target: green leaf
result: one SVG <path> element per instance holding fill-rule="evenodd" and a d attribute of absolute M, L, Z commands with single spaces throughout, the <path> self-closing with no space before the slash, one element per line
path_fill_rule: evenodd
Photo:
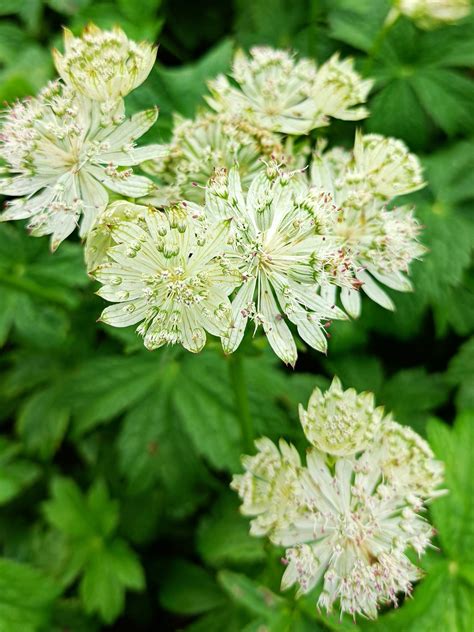
<path fill-rule="evenodd" d="M 50 621 L 51 607 L 58 594 L 58 589 L 50 579 L 37 570 L 30 566 L 2 558 L 0 562 L 0 632 L 34 632 L 47 629 Z"/>
<path fill-rule="evenodd" d="M 20 451 L 20 446 L 0 436 L 0 505 L 7 503 L 18 495 L 26 488 L 33 484 L 40 477 L 40 470 L 37 465 L 25 459 L 17 458 Z"/>
<path fill-rule="evenodd" d="M 215 468 L 235 471 L 239 466 L 239 459 L 241 452 L 241 436 L 239 424 L 234 411 L 234 396 L 226 379 L 227 361 L 212 353 L 203 353 L 198 357 L 191 357 L 183 363 L 180 384 L 173 394 L 173 402 L 182 422 L 198 453 L 204 456 Z M 195 369 L 199 361 L 199 370 Z"/>
<path fill-rule="evenodd" d="M 80 593 L 86 613 L 98 613 L 104 622 L 109 623 L 113 622 L 122 611 L 124 607 L 125 589 L 141 590 L 144 586 L 144 578 L 142 569 L 136 556 L 122 540 L 116 540 L 110 544 L 97 551 L 87 564 L 80 586 Z"/>
<path fill-rule="evenodd" d="M 430 421 L 428 428 L 428 435 L 435 454 L 445 463 L 445 485 L 449 493 L 445 496 L 436 500 L 433 504 L 431 510 L 435 524 L 439 532 L 439 537 L 443 550 L 450 559 L 460 563 L 474 565 L 474 506 L 472 502 L 474 491 L 474 467 L 472 457 L 472 447 L 474 443 L 474 413 L 465 412 L 458 416 L 452 430 L 437 420 Z"/>
<path fill-rule="evenodd" d="M 383 25 L 390 8 L 390 3 L 386 0 L 379 0 L 376 4 L 369 0 L 361 0 L 357 2 L 350 0 L 337 0 L 329 5 L 329 13 L 328 17 L 331 36 L 335 39 L 367 52 L 371 50 Z"/>
<path fill-rule="evenodd" d="M 218 572 L 218 580 L 220 584 L 233 600 L 250 612 L 256 615 L 262 616 L 267 620 L 281 613 L 282 609 L 286 606 L 287 600 L 275 594 L 267 588 L 257 583 L 245 575 L 225 570 Z"/>
<path fill-rule="evenodd" d="M 150 355 L 142 353 L 129 358 L 117 356 L 98 357 L 83 364 L 75 373 L 69 387 L 73 393 L 74 425 L 74 436 L 78 437 L 99 424 L 110 420 L 132 406 L 154 387 L 158 384 L 159 376 L 159 363 L 156 355 Z"/>
<path fill-rule="evenodd" d="M 226 597 L 214 579 L 202 568 L 185 560 L 175 559 L 171 565 L 166 569 L 162 577 L 162 583 L 159 593 L 160 604 L 166 609 L 179 614 L 190 615 L 200 614 L 222 605 L 226 602 Z"/>
<path fill-rule="evenodd" d="M 86 613 L 98 613 L 106 623 L 113 622 L 123 609 L 126 589 L 141 590 L 144 586 L 144 577 L 142 568 L 137 557 L 124 540 L 114 537 L 118 522 L 118 503 L 110 498 L 104 483 L 100 479 L 95 482 L 85 497 L 72 480 L 55 478 L 52 485 L 52 498 L 42 506 L 47 522 L 70 538 L 69 566 L 66 575 L 70 580 L 82 570 L 83 574 L 80 584 L 80 593 Z"/>
<path fill-rule="evenodd" d="M 202 519 L 197 530 L 197 550 L 206 563 L 211 566 L 220 567 L 229 564 L 241 564 L 255 562 L 265 558 L 263 540 L 250 536 L 248 520 L 239 514 L 239 504 L 236 496 L 226 493 L 221 496 L 214 506 L 211 513 Z"/>
<path fill-rule="evenodd" d="M 450 70 L 435 68 L 427 68 L 413 76 L 412 85 L 422 105 L 432 118 L 447 134 L 452 135 L 462 130 L 473 131 L 473 126 L 471 113 L 474 106 L 474 86 L 470 80 Z"/>
<path fill-rule="evenodd" d="M 54 478 L 51 487 L 51 499 L 43 504 L 43 510 L 46 520 L 54 527 L 63 533 L 74 538 L 82 538 L 93 537 L 96 532 L 96 525 L 88 510 L 86 500 L 78 487 L 72 480 L 64 478 Z"/>
<path fill-rule="evenodd" d="M 450 362 L 448 370 L 448 378 L 453 384 L 459 387 L 456 397 L 456 404 L 459 410 L 470 409 L 474 410 L 474 336 L 461 346 L 458 352 Z"/>
<path fill-rule="evenodd" d="M 413 426 L 419 432 L 424 432 L 424 424 L 428 413 L 444 403 L 448 398 L 450 388 L 445 376 L 441 374 L 429 374 L 423 367 L 399 371 L 384 384 L 379 401 L 384 404 L 386 409 L 393 411 L 397 421 Z"/>
<path fill-rule="evenodd" d="M 404 139 L 414 150 L 426 145 L 430 132 L 430 125 L 426 114 L 419 102 L 411 85 L 405 79 L 395 79 L 373 97 L 369 105 L 371 114 L 366 124 L 368 131 Z"/>
<path fill-rule="evenodd" d="M 25 401 L 24 405 L 20 408 L 17 420 L 17 430 L 23 441 L 27 452 L 38 455 L 41 459 L 48 459 L 57 451 L 66 432 L 70 416 L 70 411 L 65 401 L 62 382 L 35 393 Z"/>

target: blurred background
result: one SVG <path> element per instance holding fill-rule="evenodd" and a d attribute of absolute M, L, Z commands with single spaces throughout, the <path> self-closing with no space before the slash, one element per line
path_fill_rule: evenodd
<path fill-rule="evenodd" d="M 237 498 L 227 489 L 231 474 L 240 470 L 241 443 L 235 396 L 227 375 L 227 363 L 216 342 L 197 357 L 174 349 L 146 352 L 132 329 L 118 330 L 95 324 L 103 306 L 83 268 L 81 244 L 75 237 L 51 256 L 47 239 L 29 238 L 21 223 L 0 224 L 0 632 L 68 632 L 178 630 L 196 632 L 360 630 L 468 632 L 473 629 L 474 523 L 472 462 L 474 391 L 474 281 L 471 258 L 474 242 L 474 21 L 472 16 L 453 26 L 425 32 L 403 17 L 389 30 L 383 27 L 391 3 L 383 0 L 249 0 L 189 2 L 185 0 L 0 0 L 0 102 L 35 94 L 54 74 L 50 50 L 61 45 L 61 28 L 64 24 L 77 33 L 91 20 L 101 27 L 121 26 L 131 38 L 159 42 L 158 61 L 148 80 L 127 99 L 129 113 L 158 103 L 161 115 L 146 139 L 164 141 L 170 137 L 173 111 L 191 118 L 202 104 L 206 80 L 228 69 L 235 48 L 263 44 L 292 49 L 321 63 L 336 51 L 355 57 L 358 71 L 376 81 L 368 102 L 371 117 L 359 124 L 366 131 L 399 137 L 422 158 L 428 187 L 410 197 L 425 228 L 423 240 L 430 252 L 412 268 L 414 294 L 392 293 L 397 309 L 391 314 L 365 299 L 360 320 L 332 324 L 328 357 L 303 348 L 295 371 L 284 370 L 260 339 L 245 341 L 245 371 L 250 409 L 258 433 L 304 445 L 297 419 L 297 403 L 305 403 L 315 385 L 326 386 L 336 373 L 346 387 L 371 390 L 397 420 L 428 436 L 437 455 L 446 462 L 449 495 L 435 504 L 431 515 L 438 529 L 437 548 L 421 561 L 428 574 L 402 608 L 385 612 L 377 622 L 339 620 L 316 612 L 314 595 L 295 602 L 293 593 L 279 593 L 281 551 L 248 535 L 248 522 L 239 515 Z M 320 131 L 333 144 L 352 146 L 355 124 L 337 121 Z"/>

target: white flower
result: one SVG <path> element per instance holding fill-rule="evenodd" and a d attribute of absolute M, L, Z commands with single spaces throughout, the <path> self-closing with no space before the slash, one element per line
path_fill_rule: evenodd
<path fill-rule="evenodd" d="M 245 470 L 244 474 L 234 476 L 231 485 L 232 489 L 237 491 L 242 501 L 241 511 L 244 515 L 256 517 L 251 521 L 250 534 L 257 536 L 269 534 L 276 525 L 293 519 L 296 506 L 289 501 L 300 493 L 300 486 L 298 478 L 301 467 L 301 462 L 297 450 L 291 445 L 280 439 L 279 446 L 280 450 L 267 438 L 262 438 L 255 441 L 255 445 L 258 451 L 256 455 L 242 457 L 242 462 Z"/>
<path fill-rule="evenodd" d="M 118 222 L 112 229 L 112 237 L 116 245 L 108 249 L 108 261 L 99 266 L 94 275 L 104 285 L 97 294 L 116 305 L 105 308 L 101 316 L 102 321 L 118 328 L 141 323 L 137 330 L 144 338 L 144 345 L 151 350 L 166 344 L 182 344 L 188 351 L 199 352 L 206 342 L 206 331 L 219 337 L 229 328 L 231 312 L 228 296 L 239 280 L 225 256 L 230 222 L 223 221 L 205 228 L 199 207 L 194 208 L 191 204 L 183 203 L 179 206 L 161 211 L 149 207 L 144 214 L 133 222 Z"/>
<path fill-rule="evenodd" d="M 420 555 L 425 551 L 434 532 L 431 526 L 419 513 L 423 508 L 422 499 L 413 493 L 404 492 L 384 480 L 382 471 L 376 460 L 365 459 L 362 465 L 357 458 L 338 458 L 333 468 L 328 466 L 324 454 L 313 448 L 307 455 L 307 469 L 302 478 L 306 496 L 306 511 L 289 526 L 275 529 L 271 538 L 275 544 L 291 547 L 285 552 L 288 565 L 282 579 L 282 590 L 295 583 L 299 584 L 299 594 L 308 592 L 321 580 L 324 586 L 317 605 L 330 611 L 337 600 L 342 612 L 376 618 L 378 606 L 388 602 L 397 603 L 397 593 L 411 594 L 412 582 L 420 578 L 421 573 L 405 554 L 406 548 L 412 548 Z"/>
<path fill-rule="evenodd" d="M 311 88 L 311 95 L 316 105 L 318 116 L 314 128 L 329 124 L 328 117 L 353 121 L 368 117 L 368 110 L 364 107 L 352 107 L 362 103 L 366 102 L 368 94 L 373 84 L 373 80 L 363 79 L 353 68 L 353 60 L 348 58 L 341 61 L 337 52 L 318 69 L 314 82 Z"/>
<path fill-rule="evenodd" d="M 176 196 L 203 204 L 205 195 L 205 187 L 215 168 L 238 166 L 244 188 L 248 186 L 257 172 L 262 169 L 261 159 L 282 155 L 283 148 L 277 137 L 265 130 L 255 126 L 245 119 L 225 114 L 203 113 L 192 120 L 175 117 L 175 124 L 171 141 L 161 159 L 146 163 L 143 167 L 146 171 L 158 176 L 163 184 L 176 189 Z"/>
<path fill-rule="evenodd" d="M 91 272 L 106 260 L 108 249 L 114 245 L 113 233 L 116 226 L 126 221 L 131 222 L 138 220 L 139 217 L 144 217 L 147 210 L 146 206 L 136 204 L 123 200 L 119 200 L 106 207 L 97 217 L 91 229 L 87 234 L 84 249 L 84 254 L 87 270 Z"/>
<path fill-rule="evenodd" d="M 304 467 L 292 451 L 290 459 L 282 449 L 283 459 L 269 439 L 259 439 L 257 456 L 244 458 L 245 474 L 234 478 L 233 486 L 243 499 L 242 514 L 253 516 L 251 534 L 268 535 L 273 544 L 286 547 L 284 562 L 287 566 L 282 579 L 282 589 L 298 584 L 297 596 L 309 592 L 318 584 L 323 584 L 317 604 L 330 612 L 337 602 L 341 612 L 375 618 L 379 606 L 391 602 L 397 606 L 399 593 L 410 594 L 413 582 L 421 578 L 421 572 L 407 556 L 408 548 L 421 555 L 429 545 L 435 531 L 423 516 L 425 502 L 442 493 L 436 489 L 442 480 L 443 469 L 424 440 L 409 428 L 404 428 L 389 418 L 381 419 L 381 410 L 374 407 L 372 394 L 356 394 L 353 389 L 343 392 L 337 379 L 323 397 L 317 390 L 315 406 L 309 406 L 312 418 L 301 418 L 308 439 L 317 447 L 310 447 Z"/>
<path fill-rule="evenodd" d="M 405 15 L 414 21 L 420 28 L 427 29 L 432 29 L 444 24 L 448 25 L 457 22 L 470 14 L 471 8 L 471 0 L 393 0 L 394 10 Z"/>
<path fill-rule="evenodd" d="M 146 42 L 137 43 L 129 39 L 121 29 L 116 27 L 111 31 L 103 31 L 91 23 L 84 30 L 82 37 L 75 37 L 68 29 L 64 29 L 64 43 L 65 51 L 63 55 L 56 50 L 52 51 L 58 73 L 65 82 L 87 97 L 99 101 L 114 101 L 128 94 L 145 80 L 154 65 L 157 49 Z"/>
<path fill-rule="evenodd" d="M 207 188 L 206 213 L 215 219 L 231 217 L 234 252 L 242 275 L 242 284 L 233 301 L 233 320 L 231 329 L 223 341 L 224 350 L 229 353 L 238 347 L 243 337 L 248 320 L 252 318 L 256 327 L 262 325 L 273 350 L 287 364 L 294 365 L 297 357 L 296 344 L 284 317 L 297 326 L 299 336 L 312 347 L 324 352 L 327 346 L 324 324 L 328 319 L 346 317 L 342 311 L 321 299 L 317 291 L 323 286 L 335 284 L 352 286 L 353 276 L 345 254 L 331 234 L 337 221 L 337 212 L 329 196 L 309 190 L 298 173 L 283 173 L 271 164 L 268 169 L 255 177 L 246 195 L 242 191 L 238 170 L 217 172 Z"/>
<path fill-rule="evenodd" d="M 428 443 L 410 427 L 403 426 L 388 418 L 382 425 L 378 441 L 373 443 L 360 462 L 362 466 L 366 462 L 377 462 L 382 470 L 384 478 L 399 489 L 403 489 L 428 498 L 439 495 L 437 489 L 442 482 L 444 470 L 442 462 L 436 460 Z"/>
<path fill-rule="evenodd" d="M 364 393 L 358 394 L 353 388 L 343 391 L 341 383 L 338 378 L 334 376 L 331 386 L 324 394 L 319 388 L 315 388 L 309 400 L 307 411 L 300 405 L 299 410 L 300 420 L 307 439 L 313 446 L 326 453 L 339 456 L 347 456 L 363 450 L 372 442 L 383 417 L 383 408 L 375 408 L 373 393 Z"/>
<path fill-rule="evenodd" d="M 206 100 L 214 110 L 246 117 L 257 125 L 268 130 L 285 134 L 306 134 L 313 129 L 328 124 L 328 115 L 351 120 L 365 117 L 367 113 L 365 109 L 350 110 L 351 106 L 364 101 L 371 86 L 371 82 L 362 80 L 352 68 L 352 62 L 348 60 L 341 63 L 335 55 L 318 70 L 315 63 L 309 59 L 296 60 L 294 56 L 285 51 L 264 47 L 251 48 L 249 59 L 241 50 L 236 53 L 232 69 L 232 76 L 239 86 L 235 87 L 222 74 L 208 84 L 211 94 Z"/>
<path fill-rule="evenodd" d="M 134 142 L 153 125 L 158 115 L 155 109 L 136 114 L 129 119 L 125 119 L 121 102 L 112 110 L 103 111 L 100 104 L 79 95 L 59 82 L 51 82 L 37 97 L 18 102 L 6 113 L 1 131 L 0 154 L 7 164 L 6 172 L 11 176 L 0 180 L 0 193 L 13 196 L 22 196 L 7 204 L 6 210 L 0 217 L 4 220 L 31 218 L 28 226 L 34 235 L 52 234 L 51 245 L 53 250 L 75 229 L 82 214 L 80 235 L 84 236 L 90 228 L 96 216 L 108 204 L 110 191 L 135 198 L 145 195 L 155 187 L 147 177 L 134 175 L 131 166 L 139 164 L 144 160 L 160 155 L 163 149 L 155 144 L 137 149 Z"/>
<path fill-rule="evenodd" d="M 364 136 L 357 132 L 353 153 L 337 148 L 324 153 L 319 152 L 315 154 L 311 169 L 311 183 L 318 188 L 331 193 L 341 211 L 341 218 L 337 225 L 337 234 L 353 254 L 354 267 L 362 290 L 373 300 L 387 309 L 394 309 L 393 302 L 378 284 L 378 282 L 398 291 L 409 291 L 413 288 L 406 275 L 413 260 L 419 258 L 426 250 L 416 239 L 421 229 L 410 208 L 401 206 L 388 211 L 386 206 L 394 197 L 412 192 L 424 186 L 420 163 L 401 141 L 372 134 Z M 349 288 L 341 290 L 341 300 L 348 313 L 354 317 L 359 316 L 361 307 L 360 295 Z M 327 295 L 327 300 L 335 300 L 334 294 Z"/>

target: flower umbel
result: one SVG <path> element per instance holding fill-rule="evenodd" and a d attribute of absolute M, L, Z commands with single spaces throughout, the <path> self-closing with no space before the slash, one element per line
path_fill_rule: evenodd
<path fill-rule="evenodd" d="M 316 387 L 309 400 L 307 411 L 300 405 L 299 409 L 300 419 L 307 440 L 318 449 L 329 454 L 339 456 L 346 456 L 356 453 L 371 443 L 383 418 L 383 409 L 375 407 L 373 393 L 358 394 L 353 388 L 343 391 L 340 380 L 335 376 L 329 389 L 324 394 Z"/>
<path fill-rule="evenodd" d="M 235 55 L 231 75 L 238 85 L 237 89 L 222 74 L 208 84 L 211 94 L 207 99 L 210 106 L 218 112 L 232 113 L 243 116 L 264 129 L 285 134 L 307 134 L 311 130 L 328 124 L 328 115 L 344 119 L 356 120 L 368 116 L 365 108 L 351 109 L 352 106 L 365 101 L 372 82 L 361 78 L 353 69 L 351 60 L 340 61 L 336 55 L 318 69 L 311 59 L 297 59 L 286 51 L 264 47 L 256 47 L 251 49 L 249 58 L 240 50 Z"/>
<path fill-rule="evenodd" d="M 80 235 L 85 236 L 98 213 L 107 205 L 110 191 L 135 198 L 145 195 L 155 187 L 147 177 L 134 175 L 131 166 L 139 164 L 146 159 L 156 157 L 163 151 L 157 144 L 136 149 L 134 142 L 151 127 L 157 118 L 157 110 L 153 109 L 133 115 L 129 120 L 124 117 L 122 102 L 118 102 L 112 110 L 102 108 L 100 104 L 75 93 L 72 89 L 58 82 L 52 82 L 36 97 L 16 103 L 5 115 L 1 131 L 0 156 L 6 161 L 9 177 L 0 179 L 0 193 L 13 196 L 21 196 L 9 203 L 0 220 L 9 220 L 31 218 L 28 226 L 34 235 L 52 234 L 51 245 L 53 250 L 74 230 L 82 216 Z"/>
<path fill-rule="evenodd" d="M 420 162 L 401 141 L 373 134 L 365 135 L 357 133 L 353 153 L 338 148 L 325 152 L 316 152 L 311 169 L 311 180 L 313 185 L 332 194 L 341 212 L 336 231 L 342 241 L 352 253 L 355 273 L 363 291 L 373 300 L 387 309 L 394 309 L 393 302 L 377 283 L 383 284 L 398 291 L 411 291 L 411 283 L 405 275 L 412 261 L 420 257 L 426 250 L 417 240 L 421 229 L 410 208 L 402 206 L 387 210 L 387 204 L 395 197 L 416 191 L 424 186 Z M 360 295 L 349 288 L 341 290 L 341 301 L 351 317 L 359 317 L 361 306 Z M 333 293 L 327 300 L 336 300 Z"/>
<path fill-rule="evenodd" d="M 394 10 L 405 15 L 411 19 L 421 28 L 429 30 L 444 25 L 448 25 L 456 22 L 469 15 L 472 7 L 471 0 L 394 0 Z"/>
<path fill-rule="evenodd" d="M 301 468 L 300 458 L 294 446 L 281 440 L 279 444 L 280 451 L 268 438 L 261 438 L 254 443 L 258 451 L 255 456 L 244 456 L 242 460 L 246 473 L 234 476 L 231 486 L 238 493 L 242 500 L 241 512 L 245 515 L 256 516 L 251 522 L 250 533 L 256 536 L 267 535 L 275 525 L 294 519 L 293 513 L 298 507 L 289 503 L 290 499 L 297 496 L 300 492 L 298 473 Z"/>
<path fill-rule="evenodd" d="M 105 308 L 101 316 L 102 321 L 118 328 L 141 323 L 137 330 L 144 338 L 144 344 L 149 349 L 155 349 L 167 344 L 182 344 L 188 351 L 199 352 L 206 342 L 206 331 L 217 336 L 223 335 L 230 325 L 231 311 L 228 295 L 233 291 L 238 279 L 225 255 L 230 223 L 226 220 L 205 228 L 197 215 L 199 208 L 191 210 L 191 206 L 183 204 L 161 211 L 149 207 L 145 213 L 134 222 L 118 222 L 112 229 L 111 235 L 115 245 L 108 250 L 108 261 L 99 266 L 94 275 L 104 285 L 97 294 L 116 305 Z"/>
<path fill-rule="evenodd" d="M 204 203 L 205 187 L 215 168 L 231 168 L 237 163 L 243 186 L 247 187 L 258 171 L 262 169 L 261 159 L 281 155 L 283 151 L 282 145 L 275 135 L 252 124 L 244 118 L 224 114 L 202 113 L 193 120 L 176 117 L 172 140 L 165 148 L 162 158 L 145 164 L 145 171 L 158 176 L 163 184 L 176 190 L 174 195 L 200 203 Z"/>
<path fill-rule="evenodd" d="M 345 314 L 334 305 L 326 303 L 318 293 L 321 287 L 334 284 L 352 286 L 353 277 L 345 254 L 334 235 L 334 226 L 337 221 L 337 212 L 330 197 L 308 189 L 300 173 L 281 173 L 276 165 L 269 165 L 266 170 L 254 178 L 246 195 L 242 191 L 238 170 L 216 172 L 209 184 L 206 199 L 206 213 L 215 219 L 229 217 L 233 218 L 232 237 L 234 257 L 241 273 L 241 286 L 233 301 L 233 316 L 231 329 L 223 341 L 224 351 L 231 353 L 239 346 L 250 318 L 257 328 L 261 324 L 273 350 L 287 364 L 294 365 L 297 357 L 296 344 L 284 317 L 295 325 L 301 338 L 312 347 L 324 352 L 327 347 L 324 323 L 333 318 L 345 318 Z"/>
<path fill-rule="evenodd" d="M 286 568 L 282 580 L 282 589 L 298 584 L 298 595 L 311 591 L 319 583 L 323 583 L 317 606 L 330 611 L 337 602 L 341 612 L 375 618 L 380 605 L 390 602 L 397 605 L 399 593 L 411 594 L 412 584 L 423 575 L 405 554 L 411 548 L 420 556 L 428 546 L 435 531 L 422 515 L 425 502 L 441 493 L 436 489 L 442 480 L 443 464 L 436 460 L 427 443 L 412 430 L 383 417 L 381 409 L 374 408 L 372 394 L 359 395 L 352 389 L 344 392 L 336 379 L 324 395 L 317 388 L 311 397 L 308 412 L 302 415 L 303 429 L 313 445 L 308 452 L 305 467 L 293 456 L 290 482 L 287 475 L 281 477 L 282 460 L 275 446 L 267 439 L 260 439 L 257 445 L 259 452 L 255 457 L 244 457 L 245 474 L 236 476 L 232 485 L 243 499 L 242 513 L 253 516 L 251 534 L 267 535 L 273 543 L 287 547 L 285 555 Z M 273 466 L 260 467 L 262 462 Z"/>
<path fill-rule="evenodd" d="M 154 65 L 157 49 L 147 42 L 137 43 L 128 39 L 124 32 L 117 27 L 110 31 L 104 31 L 90 23 L 84 30 L 81 37 L 75 37 L 68 29 L 64 29 L 64 55 L 54 49 L 53 54 L 57 70 L 62 79 L 73 88 L 89 98 L 100 101 L 114 101 L 128 94 L 145 80 Z"/>

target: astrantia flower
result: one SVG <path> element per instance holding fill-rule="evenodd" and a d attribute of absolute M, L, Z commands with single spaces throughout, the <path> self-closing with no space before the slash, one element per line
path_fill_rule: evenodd
<path fill-rule="evenodd" d="M 204 113 L 192 120 L 176 117 L 172 140 L 166 148 L 161 159 L 145 163 L 144 168 L 147 172 L 157 175 L 163 184 L 176 188 L 176 194 L 185 199 L 201 203 L 204 201 L 205 187 L 215 168 L 225 167 L 230 168 L 237 164 L 243 186 L 247 187 L 257 172 L 262 169 L 261 159 L 282 155 L 283 149 L 278 138 L 266 130 L 256 127 L 246 120 L 237 116 L 229 116 L 224 114 Z"/>
<path fill-rule="evenodd" d="M 249 319 L 253 320 L 256 327 L 262 325 L 273 351 L 287 364 L 294 365 L 297 357 L 296 344 L 284 317 L 295 325 L 301 338 L 316 350 L 325 351 L 327 346 L 324 324 L 330 318 L 346 318 L 342 311 L 321 299 L 318 292 L 321 287 L 331 284 L 353 286 L 352 271 L 337 240 L 332 235 L 338 214 L 329 196 L 308 190 L 298 173 L 283 173 L 271 164 L 268 169 L 255 177 L 246 195 L 242 191 L 238 170 L 217 172 L 209 183 L 206 199 L 206 214 L 215 219 L 231 217 L 234 254 L 242 276 L 242 284 L 233 301 L 233 323 L 228 335 L 222 340 L 225 352 L 232 352 L 239 346 Z"/>
<path fill-rule="evenodd" d="M 412 192 L 424 186 L 420 163 L 401 141 L 372 134 L 364 136 L 357 133 L 353 153 L 338 148 L 315 155 L 311 169 L 311 180 L 314 186 L 332 194 L 342 213 L 335 232 L 352 252 L 356 275 L 361 284 L 361 289 L 373 300 L 387 309 L 394 309 L 393 303 L 387 294 L 380 288 L 379 282 L 399 291 L 411 291 L 411 283 L 405 275 L 412 261 L 424 254 L 425 248 L 416 240 L 421 229 L 410 208 L 401 206 L 388 211 L 386 206 L 394 197 Z M 346 310 L 356 318 L 360 313 L 361 303 L 359 294 L 348 288 L 341 291 L 341 300 Z M 332 293 L 327 300 L 335 300 Z"/>
<path fill-rule="evenodd" d="M 108 261 L 98 267 L 94 275 L 104 285 L 97 294 L 116 305 L 105 308 L 100 318 L 104 322 L 117 328 L 141 323 L 137 330 L 144 338 L 144 345 L 151 350 L 166 344 L 182 344 L 188 351 L 199 352 L 206 342 L 206 331 L 219 337 L 230 327 L 231 309 L 228 297 L 239 280 L 227 259 L 225 253 L 229 230 L 229 221 L 223 221 L 208 227 L 203 226 L 198 207 L 194 210 L 190 204 L 161 211 L 151 208 L 134 222 L 119 222 L 113 227 L 111 235 L 115 245 L 108 250 Z"/>
<path fill-rule="evenodd" d="M 426 549 L 434 532 L 431 526 L 419 513 L 423 507 L 422 499 L 414 495 L 409 498 L 395 487 L 384 482 L 382 471 L 376 462 L 365 462 L 363 468 L 356 458 L 339 458 L 333 467 L 329 466 L 323 453 L 313 448 L 307 455 L 307 468 L 301 480 L 305 490 L 306 511 L 291 524 L 273 531 L 272 542 L 288 547 L 285 556 L 288 564 L 282 579 L 282 590 L 297 583 L 299 594 L 307 593 L 322 580 L 323 588 L 317 605 L 331 611 L 335 602 L 339 603 L 340 610 L 354 616 L 358 614 L 372 618 L 377 617 L 377 606 L 390 602 L 397 604 L 397 593 L 411 594 L 412 582 L 421 577 L 421 572 L 405 554 L 406 549 L 412 548 L 420 555 Z"/>
<path fill-rule="evenodd" d="M 300 494 L 299 471 L 301 467 L 301 462 L 297 450 L 291 445 L 280 439 L 279 449 L 268 438 L 261 438 L 254 443 L 258 451 L 255 456 L 243 456 L 242 461 L 246 473 L 234 476 L 231 485 L 232 489 L 237 491 L 242 501 L 241 511 L 244 515 L 256 516 L 251 522 L 250 534 L 257 536 L 269 534 L 276 525 L 292 520 L 298 505 L 289 502 L 292 498 L 296 498 Z"/>
<path fill-rule="evenodd" d="M 297 595 L 308 593 L 318 584 L 323 584 L 317 604 L 330 612 L 336 603 L 342 612 L 376 618 L 378 606 L 391 602 L 396 606 L 399 594 L 410 595 L 414 581 L 421 577 L 421 571 L 408 559 L 407 550 L 412 549 L 420 556 L 429 545 L 434 530 L 422 515 L 425 502 L 440 494 L 437 488 L 442 481 L 443 465 L 435 459 L 427 443 L 412 430 L 399 425 L 388 417 L 381 419 L 381 409 L 374 408 L 372 394 L 359 394 L 351 389 L 344 392 L 336 379 L 324 395 L 317 389 L 310 400 L 307 413 L 302 415 L 302 423 L 307 437 L 313 444 L 308 453 L 305 467 L 293 455 L 288 473 L 276 448 L 268 439 L 259 439 L 257 456 L 244 458 L 245 474 L 235 477 L 232 485 L 243 499 L 242 514 L 256 516 L 251 533 L 261 535 L 267 534 L 273 543 L 286 547 L 284 562 L 287 566 L 282 579 L 282 590 L 297 584 Z"/>
<path fill-rule="evenodd" d="M 405 15 L 414 21 L 420 28 L 427 29 L 432 29 L 444 24 L 448 25 L 456 22 L 469 15 L 471 8 L 471 0 L 394 0 L 394 10 Z"/>
<path fill-rule="evenodd" d="M 353 71 L 351 61 L 340 62 L 336 55 L 318 70 L 314 62 L 309 59 L 297 60 L 288 52 L 267 47 L 256 47 L 251 49 L 249 59 L 241 50 L 236 53 L 232 69 L 232 78 L 237 82 L 238 87 L 233 86 L 222 74 L 208 84 L 211 94 L 206 100 L 215 111 L 244 116 L 257 125 L 265 129 L 286 134 L 306 134 L 315 128 L 327 125 L 329 116 L 352 120 L 365 117 L 367 113 L 364 108 L 349 110 L 352 106 L 364 101 L 372 83 L 363 79 Z"/>
<path fill-rule="evenodd" d="M 388 418 L 382 425 L 378 441 L 373 443 L 360 462 L 369 461 L 377 462 L 382 470 L 384 478 L 398 488 L 404 488 L 408 491 L 427 497 L 437 496 L 436 490 L 443 481 L 443 464 L 435 459 L 433 452 L 427 442 L 411 428 L 399 424 Z"/>
<path fill-rule="evenodd" d="M 157 117 L 156 109 L 145 111 L 125 120 L 122 102 L 117 103 L 113 110 L 103 110 L 100 104 L 79 95 L 59 82 L 52 82 L 36 97 L 16 103 L 5 115 L 1 131 L 0 154 L 7 164 L 6 172 L 11 176 L 0 180 L 0 194 L 21 197 L 7 204 L 6 210 L 0 217 L 3 221 L 8 220 L 31 218 L 28 226 L 34 235 L 52 234 L 51 244 L 53 250 L 74 230 L 82 216 L 80 236 L 87 234 L 97 214 L 108 204 L 110 191 L 135 198 L 145 195 L 155 187 L 148 178 L 135 175 L 130 167 L 161 154 L 162 148 L 157 145 L 135 148 L 135 141 L 153 125 Z"/>
<path fill-rule="evenodd" d="M 318 116 L 315 120 L 314 128 L 329 124 L 329 117 L 353 121 L 362 119 L 368 116 L 368 111 L 364 106 L 354 107 L 361 103 L 365 103 L 369 92 L 373 84 L 372 80 L 364 79 L 353 69 L 353 60 L 348 58 L 341 61 L 337 53 L 318 69 L 315 80 L 311 88 L 311 96 L 316 105 Z"/>
<path fill-rule="evenodd" d="M 326 453 L 339 456 L 347 456 L 359 451 L 371 443 L 383 417 L 383 409 L 375 407 L 373 393 L 358 394 L 354 389 L 343 390 L 339 379 L 335 376 L 329 389 L 323 393 L 317 387 L 313 392 L 308 403 L 307 411 L 300 405 L 299 410 L 301 423 L 307 439 L 314 446 Z"/>
<path fill-rule="evenodd" d="M 123 200 L 119 200 L 106 207 L 97 217 L 91 229 L 88 233 L 85 241 L 84 254 L 87 270 L 91 272 L 106 260 L 108 249 L 114 245 L 113 233 L 116 226 L 124 222 L 133 222 L 144 216 L 147 211 L 147 207 L 142 205 L 136 204 Z"/>
<path fill-rule="evenodd" d="M 137 43 L 128 39 L 126 35 L 120 28 L 116 27 L 111 31 L 103 31 L 91 23 L 85 29 L 81 37 L 75 37 L 68 29 L 64 29 L 64 44 L 65 50 L 64 55 L 55 50 L 53 54 L 57 70 L 63 80 L 85 96 L 98 101 L 114 101 L 128 94 L 145 80 L 154 65 L 157 49 L 146 42 Z"/>

